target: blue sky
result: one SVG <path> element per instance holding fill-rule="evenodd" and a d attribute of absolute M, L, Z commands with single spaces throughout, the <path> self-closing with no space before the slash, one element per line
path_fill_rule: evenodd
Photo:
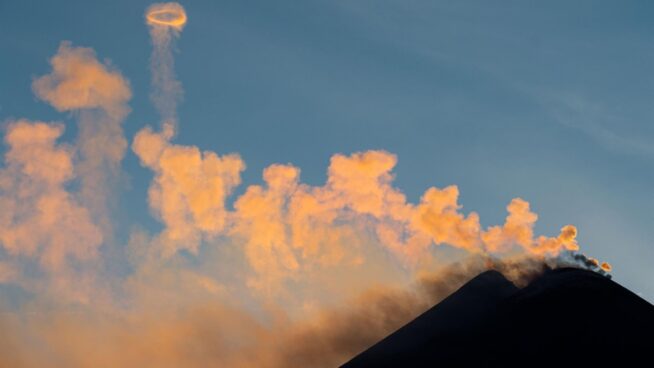
<path fill-rule="evenodd" d="M 249 167 L 243 175 L 245 184 L 259 183 L 262 169 L 272 163 L 293 163 L 302 169 L 303 182 L 322 184 L 330 155 L 374 149 L 388 150 L 399 156 L 395 184 L 415 202 L 428 186 L 459 185 L 464 212 L 477 210 L 484 226 L 503 222 L 506 204 L 514 197 L 524 197 L 540 216 L 536 232 L 555 235 L 560 227 L 571 222 L 579 227 L 579 243 L 586 254 L 613 263 L 615 280 L 654 301 L 654 226 L 654 123 L 654 53 L 651 16 L 654 4 L 647 1 L 557 1 L 451 2 L 404 0 L 352 1 L 232 1 L 183 1 L 190 20 L 177 44 L 176 71 L 185 91 L 179 110 L 180 126 L 177 141 L 222 153 L 239 152 Z M 33 78 L 49 71 L 48 61 L 62 40 L 95 49 L 100 59 L 109 59 L 130 82 L 134 97 L 130 103 L 132 110 L 124 126 L 129 140 L 146 124 L 157 124 L 158 117 L 149 100 L 149 71 L 150 43 L 142 15 L 149 2 L 132 0 L 98 1 L 0 1 L 0 120 L 15 118 L 74 121 L 34 98 L 30 85 Z M 159 226 L 143 201 L 152 173 L 141 167 L 133 153 L 128 152 L 124 165 L 130 184 L 123 194 L 120 218 L 125 229 L 135 223 L 155 230 Z M 69 124 L 67 138 L 75 135 L 75 124 Z"/>

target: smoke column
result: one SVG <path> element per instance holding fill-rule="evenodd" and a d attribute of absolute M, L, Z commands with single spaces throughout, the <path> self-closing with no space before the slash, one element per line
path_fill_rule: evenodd
<path fill-rule="evenodd" d="M 91 213 L 93 220 L 101 226 L 105 240 L 111 244 L 113 236 L 113 228 L 110 217 L 109 199 L 117 193 L 116 189 L 121 173 L 120 165 L 127 147 L 127 142 L 123 133 L 122 124 L 130 110 L 127 103 L 131 97 L 129 82 L 110 64 L 98 61 L 94 52 L 91 48 L 73 47 L 70 42 L 62 42 L 56 54 L 50 61 L 52 68 L 51 72 L 34 80 L 32 88 L 37 97 L 53 106 L 59 112 L 71 112 L 77 117 L 79 129 L 77 145 L 82 161 L 76 163 L 75 171 L 79 174 L 82 183 L 80 197 Z"/>
<path fill-rule="evenodd" d="M 120 165 L 127 145 L 122 129 L 122 123 L 129 111 L 127 103 L 132 96 L 128 81 L 108 62 L 99 62 L 93 49 L 73 46 L 70 42 L 63 41 L 50 61 L 52 71 L 34 80 L 32 87 L 36 96 L 61 112 L 69 112 L 77 119 L 79 135 L 74 145 L 57 142 L 64 132 L 64 124 L 33 121 L 21 119 L 7 123 L 4 142 L 8 147 L 4 160 L 4 168 L 0 169 L 0 205 L 3 213 L 0 217 L 0 250 L 4 251 L 0 260 L 0 279 L 13 281 L 25 289 L 43 297 L 86 303 L 98 295 L 96 281 L 103 264 L 101 251 L 110 249 L 113 242 L 113 230 L 109 198 L 117 192 L 114 188 L 121 173 Z"/>
<path fill-rule="evenodd" d="M 146 22 L 149 27 L 153 49 L 151 57 L 151 69 L 153 90 L 151 96 L 153 102 L 163 120 L 164 128 L 168 135 L 174 135 L 177 122 L 177 104 L 181 98 L 183 92 L 180 82 L 175 79 L 173 50 L 175 38 L 178 38 L 186 23 L 187 19 L 184 8 L 180 4 L 173 2 L 167 3 L 156 3 L 147 8 L 145 16 Z"/>

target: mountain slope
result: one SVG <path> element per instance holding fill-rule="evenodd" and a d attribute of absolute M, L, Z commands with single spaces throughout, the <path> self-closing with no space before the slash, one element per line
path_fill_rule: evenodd
<path fill-rule="evenodd" d="M 578 363 L 600 365 L 654 360 L 654 306 L 604 276 L 589 271 L 566 268 L 546 272 L 523 289 L 518 289 L 498 272 L 488 271 L 479 275 L 450 296 L 411 322 L 343 365 L 343 368 L 372 367 L 419 367 L 522 366 L 566 365 Z"/>

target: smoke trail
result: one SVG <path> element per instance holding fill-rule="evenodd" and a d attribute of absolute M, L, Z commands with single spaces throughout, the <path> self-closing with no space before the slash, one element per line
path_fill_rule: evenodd
<path fill-rule="evenodd" d="M 68 42 L 62 42 L 56 54 L 50 61 L 52 72 L 33 81 L 33 92 L 60 112 L 74 112 L 78 118 L 79 134 L 77 144 L 82 160 L 75 164 L 75 170 L 79 175 L 82 183 L 80 196 L 83 203 L 90 210 L 94 221 L 102 227 L 105 240 L 110 243 L 113 236 L 113 231 L 110 217 L 109 198 L 114 194 L 121 174 L 120 165 L 127 147 L 127 142 L 123 134 L 122 123 L 129 112 L 127 101 L 132 97 L 128 81 L 109 64 L 99 62 L 91 48 L 74 47 Z"/>
<path fill-rule="evenodd" d="M 145 18 L 149 28 L 153 49 L 151 57 L 151 69 L 153 90 L 151 94 L 151 98 L 161 117 L 168 135 L 173 135 L 177 124 L 177 104 L 181 98 L 183 92 L 180 82 L 176 80 L 174 70 L 174 59 L 173 54 L 174 40 L 178 38 L 186 23 L 187 19 L 184 8 L 180 4 L 173 2 L 167 3 L 156 3 L 146 9 Z"/>
<path fill-rule="evenodd" d="M 79 135 L 75 145 L 56 143 L 64 131 L 64 126 L 57 123 L 31 122 L 24 119 L 7 124 L 5 142 L 9 148 L 5 156 L 5 166 L 0 172 L 0 206 L 4 209 L 0 219 L 0 244 L 6 253 L 0 263 L 0 279 L 13 281 L 28 291 L 61 301 L 89 302 L 92 294 L 97 296 L 95 282 L 101 260 L 99 256 L 100 245 L 111 243 L 113 232 L 108 201 L 120 172 L 120 164 L 127 144 L 122 132 L 122 122 L 129 111 L 127 101 L 132 97 L 128 82 L 107 63 L 99 63 L 92 49 L 72 46 L 69 42 L 62 42 L 56 54 L 50 60 L 52 72 L 34 80 L 32 87 L 36 96 L 47 102 L 59 111 L 73 112 L 78 119 Z M 75 185 L 78 180 L 81 184 L 78 191 Z"/>

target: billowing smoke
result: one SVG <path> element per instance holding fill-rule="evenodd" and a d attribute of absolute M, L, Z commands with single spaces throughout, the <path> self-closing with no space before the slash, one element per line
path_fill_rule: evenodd
<path fill-rule="evenodd" d="M 68 42 L 62 42 L 57 53 L 51 60 L 52 69 L 51 73 L 36 79 L 33 84 L 33 90 L 38 97 L 52 105 L 57 111 L 74 113 L 79 122 L 79 134 L 76 148 L 81 158 L 76 164 L 75 170 L 81 181 L 80 199 L 89 210 L 94 220 L 102 227 L 105 238 L 112 238 L 112 227 L 110 217 L 109 199 L 114 193 L 120 178 L 120 165 L 128 145 L 122 130 L 122 123 L 129 112 L 128 102 L 131 97 L 131 92 L 128 81 L 109 64 L 99 62 L 91 48 L 74 47 Z"/>
<path fill-rule="evenodd" d="M 233 212 L 225 208 L 225 197 L 240 180 L 240 172 L 244 167 L 242 160 L 236 155 L 219 156 L 212 152 L 201 153 L 197 147 L 170 145 L 162 134 L 157 134 L 146 128 L 136 136 L 133 147 L 143 164 L 155 171 L 155 180 L 150 189 L 150 205 L 167 226 L 159 240 L 168 256 L 180 249 L 188 249 L 196 253 L 198 245 L 203 238 L 209 240 L 219 235 L 226 236 L 243 246 L 246 258 L 256 275 L 249 282 L 250 287 L 275 288 L 286 279 L 297 277 L 304 270 L 355 262 L 366 262 L 360 243 L 374 243 L 410 267 L 429 257 L 432 246 L 446 244 L 476 254 L 502 254 L 518 250 L 541 259 L 555 257 L 564 250 L 577 250 L 576 229 L 573 225 L 564 226 L 557 237 L 534 236 L 533 228 L 537 218 L 526 201 L 516 197 L 507 207 L 508 213 L 505 224 L 484 230 L 476 213 L 462 214 L 458 202 L 459 191 L 456 186 L 428 189 L 418 204 L 409 203 L 398 189 L 392 186 L 392 170 L 396 163 L 396 156 L 384 151 L 368 151 L 347 156 L 338 154 L 332 157 L 325 186 L 314 187 L 299 182 L 300 169 L 290 165 L 273 165 L 265 169 L 263 175 L 265 186 L 252 185 L 235 202 Z"/>
<path fill-rule="evenodd" d="M 34 260 L 52 282 L 45 285 L 27 276 L 15 280 L 29 289 L 37 288 L 37 292 L 60 294 L 78 301 L 84 301 L 90 285 L 82 281 L 72 267 L 70 260 L 87 261 L 95 258 L 102 240 L 102 230 L 92 222 L 89 211 L 81 205 L 80 200 L 66 190 L 66 184 L 74 178 L 72 150 L 69 146 L 55 144 L 65 129 L 62 125 L 20 120 L 9 124 L 4 141 L 10 147 L 5 156 L 5 168 L 0 171 L 0 204 L 3 210 L 0 216 L 0 241 L 8 256 L 4 257 L 4 278 L 11 280 L 18 277 L 17 268 L 30 266 L 19 261 L 23 259 Z"/>
<path fill-rule="evenodd" d="M 155 178 L 148 192 L 150 205 L 166 227 L 160 238 L 164 255 L 170 256 L 180 249 L 186 249 L 196 253 L 201 240 L 205 237 L 209 237 L 219 234 L 225 227 L 227 212 L 225 208 L 225 200 L 233 188 L 240 183 L 240 173 L 245 167 L 243 161 L 236 155 L 219 156 L 212 152 L 202 152 L 196 147 L 187 147 L 170 144 L 165 133 L 155 133 L 149 128 L 145 128 L 136 135 L 133 145 L 134 152 L 138 155 L 143 165 L 154 171 Z"/>
<path fill-rule="evenodd" d="M 262 321 L 253 314 L 224 302 L 213 302 L 188 305 L 182 310 L 159 310 L 154 315 L 151 309 L 119 313 L 70 314 L 63 311 L 50 312 L 47 316 L 36 315 L 26 320 L 0 319 L 0 325 L 22 328 L 19 333 L 6 336 L 6 341 L 0 340 L 0 351 L 6 351 L 10 348 L 18 349 L 0 356 L 0 365 L 13 361 L 21 361 L 23 367 L 58 366 L 76 368 L 94 366 L 100 361 L 108 366 L 133 367 L 151 366 L 164 367 L 208 367 L 219 366 L 265 368 L 294 367 L 335 367 L 403 325 L 457 289 L 470 279 L 487 268 L 483 257 L 474 257 L 463 262 L 455 263 L 441 269 L 437 272 L 420 275 L 409 285 L 401 288 L 384 285 L 373 287 L 339 305 L 325 308 L 302 320 L 293 320 L 282 314 L 271 312 L 272 318 Z M 37 348 L 25 343 L 28 339 L 37 339 Z M 502 265 L 498 262 L 495 267 L 513 268 L 513 264 Z M 526 277 L 517 273 L 515 277 Z M 30 350 L 20 350 L 28 346 Z"/>
<path fill-rule="evenodd" d="M 125 78 L 109 64 L 98 62 L 93 49 L 74 47 L 68 42 L 62 42 L 56 54 L 50 61 L 52 72 L 33 81 L 33 93 L 59 111 L 72 113 L 78 119 L 79 135 L 74 146 L 57 142 L 64 132 L 64 126 L 59 123 L 32 122 L 25 119 L 10 122 L 7 126 L 4 140 L 8 148 L 4 158 L 4 167 L 0 172 L 0 201 L 3 210 L 0 216 L 0 242 L 6 254 L 0 263 L 0 278 L 13 280 L 26 289 L 41 294 L 53 294 L 54 298 L 88 302 L 95 289 L 96 271 L 100 268 L 99 251 L 102 244 L 111 243 L 113 233 L 108 202 L 120 173 L 120 163 L 128 146 L 120 125 L 130 109 L 126 104 L 131 96 L 129 85 Z"/>
<path fill-rule="evenodd" d="M 534 227 L 538 218 L 527 201 L 517 197 L 508 204 L 505 223 L 485 228 L 476 212 L 462 210 L 458 186 L 428 188 L 417 203 L 411 203 L 394 183 L 397 156 L 382 150 L 332 155 L 323 185 L 303 184 L 300 169 L 292 164 L 272 164 L 263 171 L 261 185 L 249 185 L 238 198 L 232 198 L 246 166 L 239 154 L 222 154 L 172 142 L 178 126 L 177 105 L 183 92 L 174 72 L 174 43 L 188 20 L 183 7 L 176 3 L 153 4 L 145 13 L 152 40 L 152 99 L 162 119 L 160 130 L 145 126 L 133 138 L 131 147 L 143 166 L 153 173 L 146 203 L 163 228 L 153 234 L 135 225 L 123 259 L 103 259 L 103 250 L 113 246 L 110 200 L 127 144 L 120 127 L 129 111 L 130 84 L 111 64 L 98 61 L 93 50 L 63 43 L 51 61 L 52 71 L 32 83 L 35 94 L 59 111 L 71 113 L 78 121 L 80 135 L 72 145 L 61 141 L 65 125 L 23 119 L 7 122 L 3 141 L 7 147 L 0 177 L 0 282 L 26 294 L 18 307 L 0 301 L 0 366 L 27 367 L 58 366 L 64 367 L 113 366 L 203 367 L 216 366 L 261 367 L 334 367 L 405 323 L 484 270 L 496 269 L 520 286 L 550 267 L 577 266 L 607 274 L 611 266 L 578 253 L 577 228 L 566 224 L 556 236 L 535 235 Z M 130 274 L 113 275 L 103 272 L 103 261 L 129 263 Z"/>

